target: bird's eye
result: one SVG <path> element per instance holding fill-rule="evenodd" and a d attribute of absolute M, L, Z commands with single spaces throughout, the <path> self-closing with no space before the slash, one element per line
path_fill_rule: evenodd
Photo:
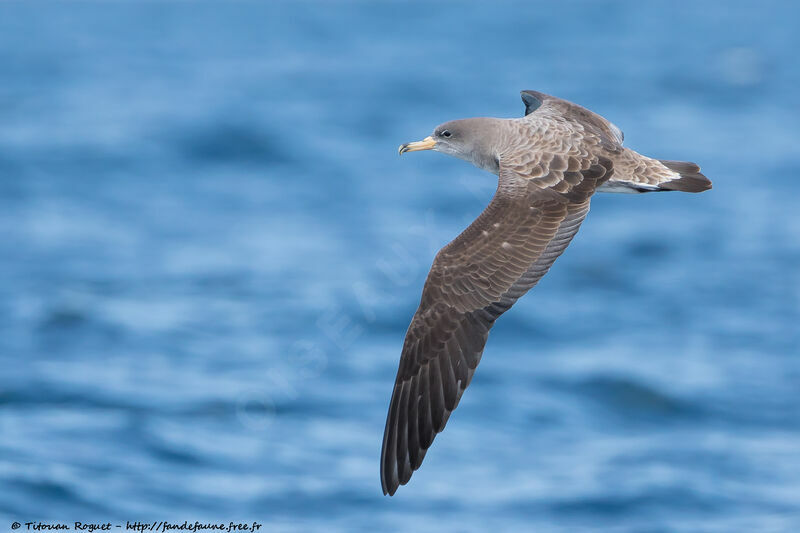
<path fill-rule="evenodd" d="M 443 130 L 440 135 L 443 137 L 447 138 L 451 137 L 452 133 L 448 130 Z"/>

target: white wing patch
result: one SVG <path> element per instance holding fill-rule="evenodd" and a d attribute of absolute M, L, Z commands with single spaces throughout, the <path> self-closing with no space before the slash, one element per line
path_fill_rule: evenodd
<path fill-rule="evenodd" d="M 609 121 L 607 121 L 609 128 L 612 132 L 616 141 L 621 145 L 624 140 L 624 134 L 622 130 L 617 126 Z"/>

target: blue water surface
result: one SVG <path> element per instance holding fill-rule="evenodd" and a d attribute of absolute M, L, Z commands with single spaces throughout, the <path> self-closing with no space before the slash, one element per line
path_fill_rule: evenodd
<path fill-rule="evenodd" d="M 290 2 L 0 2 L 0 530 L 17 521 L 125 521 L 257 521 L 268 531 L 800 532 L 800 137 L 799 4 L 790 1 Z M 520 116 L 520 89 L 534 89 L 573 100 L 607 116 L 626 132 L 626 145 L 652 157 L 697 161 L 715 185 L 704 194 L 598 195 L 579 235 L 549 275 L 496 324 L 473 384 L 409 485 L 392 498 L 382 496 L 377 467 L 384 422 L 403 338 L 435 251 L 459 233 L 491 199 L 495 177 L 435 152 L 396 156 L 399 143 L 423 138 L 441 121 L 468 116 Z"/>

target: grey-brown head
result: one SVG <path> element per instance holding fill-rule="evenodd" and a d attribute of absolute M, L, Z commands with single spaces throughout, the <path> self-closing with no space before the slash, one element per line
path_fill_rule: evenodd
<path fill-rule="evenodd" d="M 499 161 L 497 150 L 501 119 L 489 118 L 471 118 L 446 122 L 436 127 L 432 135 L 420 141 L 403 144 L 399 148 L 399 154 L 413 151 L 428 150 L 435 150 L 470 162 L 476 166 L 493 173 L 498 174 Z"/>

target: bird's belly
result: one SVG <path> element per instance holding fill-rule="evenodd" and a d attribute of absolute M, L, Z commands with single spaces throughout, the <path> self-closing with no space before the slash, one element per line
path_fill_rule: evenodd
<path fill-rule="evenodd" d="M 645 184 L 640 184 L 628 182 L 609 180 L 596 189 L 597 192 L 618 193 L 633 194 L 645 192 L 658 189 L 658 187 L 652 186 Z"/>

